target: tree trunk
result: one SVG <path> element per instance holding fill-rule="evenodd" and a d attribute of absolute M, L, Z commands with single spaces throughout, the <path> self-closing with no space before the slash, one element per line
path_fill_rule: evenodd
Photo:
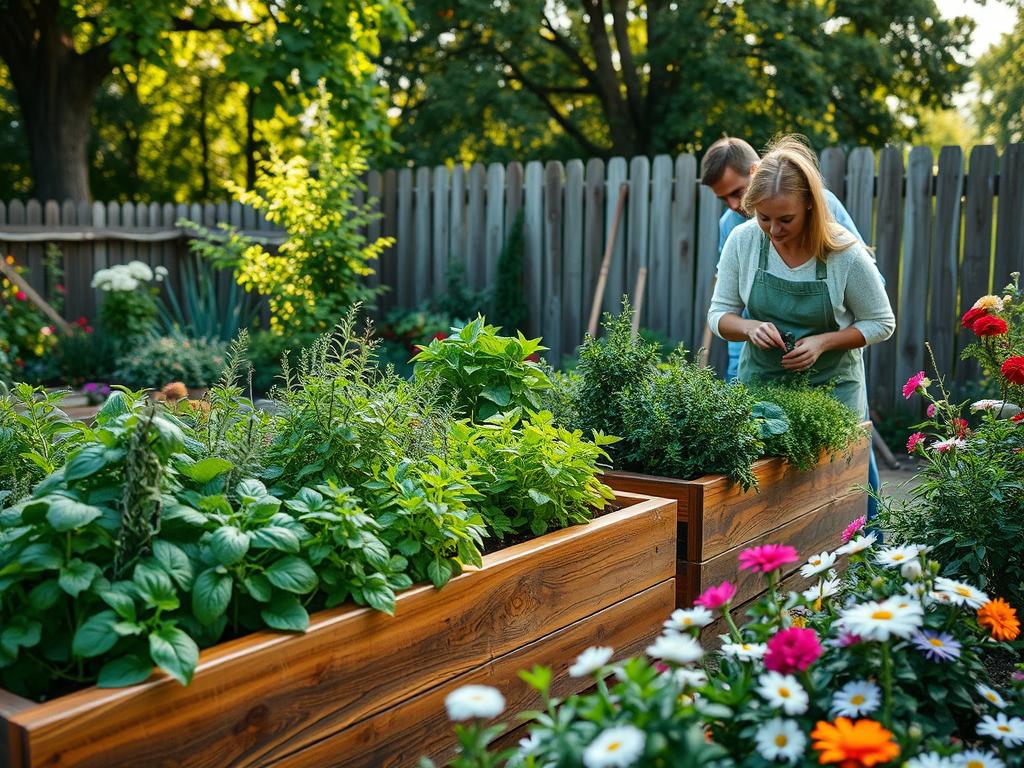
<path fill-rule="evenodd" d="M 44 0 L 31 8 L 20 2 L 8 3 L 9 15 L 0 34 L 0 55 L 8 66 L 21 111 L 33 175 L 35 196 L 42 200 L 87 200 L 91 199 L 87 150 L 94 98 L 99 86 L 112 69 L 109 44 L 104 44 L 80 54 L 74 50 L 70 33 L 59 25 L 59 3 L 52 0 Z"/>

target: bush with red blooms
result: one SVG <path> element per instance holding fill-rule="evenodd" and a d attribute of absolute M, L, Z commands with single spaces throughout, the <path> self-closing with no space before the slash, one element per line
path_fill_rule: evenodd
<path fill-rule="evenodd" d="M 997 383 L 1004 400 L 1020 404 L 1024 401 L 1024 296 L 1021 292 L 1019 271 L 1011 274 L 1011 281 L 1000 294 L 981 296 L 962 317 L 961 325 L 979 338 L 964 349 L 963 359 L 973 358 L 978 360 L 984 373 Z"/>

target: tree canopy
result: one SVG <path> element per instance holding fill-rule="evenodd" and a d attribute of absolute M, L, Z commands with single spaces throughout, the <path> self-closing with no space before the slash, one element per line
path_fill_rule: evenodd
<path fill-rule="evenodd" d="M 1024 8 L 1019 7 L 1016 24 L 1012 30 L 1003 34 L 999 42 L 991 48 L 979 59 L 976 69 L 981 91 L 976 107 L 976 119 L 983 134 L 1002 144 L 1024 141 Z"/>
<path fill-rule="evenodd" d="M 409 10 L 415 32 L 385 50 L 384 64 L 398 118 L 393 136 L 415 162 L 436 162 L 458 151 L 495 160 L 525 148 L 551 156 L 631 155 L 699 149 L 725 132 L 762 144 L 778 131 L 801 131 L 818 145 L 836 143 L 878 145 L 912 136 L 923 110 L 945 106 L 970 76 L 964 60 L 974 22 L 966 18 L 942 19 L 933 0 L 910 0 L 896 4 L 882 0 L 793 0 L 789 2 L 697 0 L 693 2 L 609 0 L 413 0 Z"/>

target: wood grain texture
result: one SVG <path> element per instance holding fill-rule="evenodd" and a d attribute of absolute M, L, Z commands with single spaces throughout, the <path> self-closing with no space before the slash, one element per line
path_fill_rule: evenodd
<path fill-rule="evenodd" d="M 565 628 L 408 700 L 368 720 L 271 764 L 268 768 L 401 768 L 415 766 L 422 755 L 442 762 L 454 755 L 454 736 L 444 708 L 444 696 L 462 685 L 481 684 L 497 687 L 506 698 L 506 714 L 497 720 L 512 721 L 514 713 L 536 708 L 541 700 L 517 675 L 519 670 L 529 669 L 538 664 L 550 667 L 554 673 L 553 695 L 560 697 L 581 692 L 592 685 L 592 680 L 568 677 L 568 667 L 580 652 L 594 644 L 616 649 L 615 659 L 640 653 L 659 634 L 661 623 L 673 610 L 674 582 L 670 579 Z"/>
<path fill-rule="evenodd" d="M 626 507 L 585 525 L 558 531 L 485 557 L 483 568 L 462 573 L 439 592 L 428 585 L 411 588 L 398 596 L 395 618 L 364 608 L 345 607 L 315 614 L 305 635 L 260 632 L 203 651 L 193 683 L 186 689 L 159 672 L 139 686 L 115 690 L 87 689 L 16 713 L 6 720 L 20 729 L 28 752 L 25 766 L 74 766 L 78 768 L 128 766 L 255 766 L 281 759 L 456 677 L 476 669 L 675 576 L 675 512 L 672 502 L 619 494 Z"/>
<path fill-rule="evenodd" d="M 926 330 L 926 337 L 931 344 L 938 368 L 945 376 L 954 371 L 955 329 L 958 325 L 957 306 L 957 279 L 959 267 L 961 207 L 964 174 L 962 153 L 960 147 L 946 146 L 939 153 L 930 275 L 930 293 Z"/>
<path fill-rule="evenodd" d="M 886 291 L 893 311 L 898 313 L 899 276 L 901 232 L 901 211 L 903 168 L 902 151 L 895 147 L 886 147 L 881 153 L 879 161 L 878 184 L 878 211 L 875 232 L 876 256 L 878 267 L 884 278 Z M 870 352 L 871 370 L 868 381 L 869 391 L 869 402 L 872 407 L 890 406 L 893 402 L 895 388 L 896 340 L 891 339 L 873 347 Z M 899 327 L 900 319 L 897 313 L 896 321 Z"/>
<path fill-rule="evenodd" d="M 626 234 L 629 223 L 629 200 L 634 192 L 630 187 L 626 203 L 622 210 L 621 219 L 616 235 L 605 292 L 602 298 L 602 310 L 617 315 L 621 312 L 622 295 L 629 291 L 626 270 Z M 613 157 L 608 161 L 606 169 L 607 178 L 605 198 L 606 213 L 604 219 L 604 241 L 602 245 L 602 253 L 610 237 L 612 226 L 619 197 L 620 185 L 627 182 L 628 166 L 624 157 Z"/>
<path fill-rule="evenodd" d="M 696 349 L 693 326 L 693 315 L 696 230 L 697 169 L 696 158 L 689 153 L 678 157 L 675 163 L 675 177 L 671 219 L 670 285 L 669 336 L 674 341 L 681 341 L 690 349 Z"/>

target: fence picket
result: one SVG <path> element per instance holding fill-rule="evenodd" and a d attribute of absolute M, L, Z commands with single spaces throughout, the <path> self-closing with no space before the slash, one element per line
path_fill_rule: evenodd
<path fill-rule="evenodd" d="M 587 161 L 585 171 L 584 236 L 582 304 L 581 331 L 578 341 L 581 342 L 586 322 L 589 318 L 599 275 L 605 242 L 605 164 L 601 158 L 593 158 Z"/>
<path fill-rule="evenodd" d="M 675 342 L 681 341 L 690 349 L 695 349 L 694 336 L 694 289 L 696 258 L 696 221 L 697 167 L 696 158 L 691 154 L 683 154 L 676 159 L 674 193 L 671 219 L 672 223 L 670 261 L 669 322 L 669 336 Z"/>
<path fill-rule="evenodd" d="M 413 259 L 411 265 L 414 276 L 412 299 L 414 305 L 420 305 L 431 296 L 433 268 L 431 257 L 431 207 L 430 168 L 423 167 L 416 170 L 415 207 L 413 246 Z"/>
<path fill-rule="evenodd" d="M 398 202 L 396 255 L 397 271 L 396 300 L 397 305 L 403 307 L 412 307 L 414 303 L 414 288 L 415 276 L 414 272 L 413 219 L 413 171 L 405 167 L 398 172 Z"/>
<path fill-rule="evenodd" d="M 565 354 L 570 354 L 582 342 L 583 324 L 583 307 L 584 199 L 584 166 L 581 160 L 570 160 L 565 167 L 564 211 L 562 297 L 562 346 Z"/>
<path fill-rule="evenodd" d="M 41 295 L 44 291 L 45 278 L 43 264 L 43 246 L 38 243 L 30 243 L 27 249 L 28 282 Z M 25 207 L 26 225 L 38 227 L 42 222 L 42 206 L 39 201 L 34 199 L 28 201 Z"/>
<path fill-rule="evenodd" d="M 380 309 L 380 317 L 385 318 L 387 314 L 395 305 L 395 293 L 397 281 L 396 260 L 396 248 L 393 243 L 381 253 L 378 267 L 381 285 L 388 289 L 378 297 L 378 305 Z M 382 236 L 390 238 L 396 238 L 397 216 L 397 172 L 393 169 L 389 169 L 382 174 Z"/>
<path fill-rule="evenodd" d="M 382 235 L 383 224 L 382 219 L 382 174 L 376 171 L 370 171 L 367 175 L 367 196 L 370 207 L 371 218 L 367 226 L 367 238 L 370 243 L 376 242 Z M 381 266 L 379 261 L 369 265 L 373 270 L 372 274 L 366 276 L 366 285 L 375 291 L 381 287 Z M 372 316 L 379 320 L 381 316 L 379 301 L 373 301 L 377 311 L 373 312 Z"/>
<path fill-rule="evenodd" d="M 542 326 L 543 271 L 543 167 L 539 161 L 531 161 L 525 167 L 523 205 L 524 287 L 529 313 L 526 323 L 528 336 L 532 338 L 540 335 Z"/>
<path fill-rule="evenodd" d="M 961 196 L 963 185 L 963 159 L 960 147 L 946 146 L 939 153 L 931 263 L 930 298 L 927 304 L 928 309 L 926 337 L 931 344 L 940 375 L 949 376 L 954 372 L 955 360 L 954 356 L 955 342 L 951 325 L 951 315 L 957 304 L 957 279 L 960 238 Z"/>
<path fill-rule="evenodd" d="M 618 315 L 621 309 L 622 295 L 627 292 L 625 247 L 628 222 L 629 198 L 623 209 L 612 253 L 603 301 L 603 310 Z M 604 236 L 605 244 L 608 241 L 615 213 L 621 185 L 627 182 L 627 163 L 623 157 L 614 157 L 609 160 L 607 167 L 605 231 Z M 628 194 L 631 198 L 634 190 L 630 189 Z"/>
<path fill-rule="evenodd" d="M 997 167 L 997 153 L 993 146 L 977 146 L 970 153 L 967 180 L 963 249 L 959 275 L 959 301 L 958 314 L 962 314 L 981 296 L 989 292 L 989 268 L 993 244 L 993 225 L 994 201 Z M 969 382 L 979 379 L 979 368 L 974 360 L 960 360 L 960 352 L 975 338 L 969 330 L 960 328 L 954 317 L 953 327 L 956 339 L 956 384 L 962 391 Z"/>
<path fill-rule="evenodd" d="M 648 254 L 650 191 L 650 161 L 644 155 L 632 159 L 629 166 L 630 180 L 630 191 L 628 205 L 625 289 L 630 295 L 634 307 L 638 302 L 643 301 L 641 318 L 645 323 L 650 303 L 636 294 L 638 277 L 642 269 L 649 269 Z M 645 296 L 650 287 L 650 275 L 645 284 Z"/>
<path fill-rule="evenodd" d="M 874 199 L 874 184 L 875 168 L 874 155 L 871 149 L 866 147 L 857 147 L 850 152 L 846 185 L 846 209 L 850 214 L 865 243 L 869 244 L 873 243 L 872 220 L 872 211 Z"/>
<path fill-rule="evenodd" d="M 899 287 L 899 272 L 901 245 L 903 163 L 902 152 L 898 147 L 889 146 L 882 150 L 879 162 L 878 196 L 878 217 L 875 230 L 876 258 L 879 269 L 885 281 L 885 287 L 891 306 L 896 314 L 897 330 L 900 326 Z M 897 349 L 894 339 L 874 346 L 870 351 L 871 370 L 868 377 L 869 405 L 880 411 L 886 411 L 894 403 L 895 383 L 894 373 Z"/>
<path fill-rule="evenodd" d="M 493 286 L 497 280 L 497 267 L 505 236 L 504 206 L 505 170 L 501 164 L 493 163 L 487 168 L 484 257 L 484 285 L 488 287 Z"/>
<path fill-rule="evenodd" d="M 924 342 L 925 328 L 925 311 L 927 298 L 931 219 L 932 154 L 928 147 L 916 147 L 911 150 L 908 163 L 903 238 L 903 254 L 897 335 L 896 383 L 904 382 L 916 372 L 925 368 Z"/>
<path fill-rule="evenodd" d="M 456 263 L 465 282 L 465 223 L 466 169 L 462 164 L 458 164 L 452 169 L 450 183 L 449 214 L 449 243 L 448 252 L 451 265 Z"/>
<path fill-rule="evenodd" d="M 710 188 L 702 184 L 699 188 L 699 204 L 693 314 L 693 342 L 691 349 L 696 350 L 704 345 L 704 330 L 707 324 L 707 314 L 713 292 L 718 256 L 719 222 L 722 208 L 721 203 Z"/>
<path fill-rule="evenodd" d="M 826 148 L 821 154 L 820 163 L 821 172 L 827 187 L 832 191 L 841 202 L 845 200 L 846 193 L 844 184 L 846 159 L 842 149 L 834 147 Z"/>
<path fill-rule="evenodd" d="M 469 198 L 466 217 L 467 239 L 466 278 L 467 285 L 475 291 L 485 288 L 485 253 L 484 244 L 485 222 L 485 198 L 486 170 L 482 164 L 478 163 L 471 166 L 469 173 Z"/>
<path fill-rule="evenodd" d="M 549 349 L 547 356 L 550 362 L 556 366 L 560 366 L 562 357 L 562 338 L 561 319 L 563 250 L 562 234 L 563 224 L 563 181 L 564 169 L 560 161 L 549 161 L 545 167 L 544 190 L 544 315 L 542 321 L 542 334 Z"/>
<path fill-rule="evenodd" d="M 999 196 L 995 255 L 991 280 L 991 292 L 999 292 L 1009 281 L 1011 272 L 1020 271 L 1024 268 L 1024 178 L 1024 144 L 1014 144 L 1008 146 L 1004 152 L 1000 165 Z"/>
<path fill-rule="evenodd" d="M 440 165 L 433 169 L 432 175 L 433 185 L 433 197 L 431 202 L 433 235 L 432 244 L 432 298 L 446 295 L 450 253 L 449 247 L 450 229 L 449 209 L 450 197 L 450 172 L 446 166 Z"/>
<path fill-rule="evenodd" d="M 669 335 L 669 296 L 671 276 L 670 260 L 671 244 L 672 159 L 667 155 L 660 155 L 654 158 L 652 170 L 651 197 L 649 223 L 649 241 L 648 273 L 646 286 L 645 313 L 648 328 Z"/>

